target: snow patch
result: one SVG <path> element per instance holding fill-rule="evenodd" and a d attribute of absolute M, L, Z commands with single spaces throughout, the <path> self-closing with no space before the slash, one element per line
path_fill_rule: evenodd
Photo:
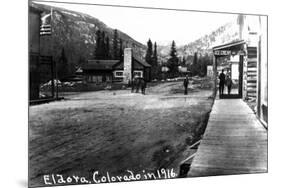
<path fill-rule="evenodd" d="M 62 11 L 62 13 L 70 15 L 77 17 L 81 17 L 79 15 L 65 11 Z"/>

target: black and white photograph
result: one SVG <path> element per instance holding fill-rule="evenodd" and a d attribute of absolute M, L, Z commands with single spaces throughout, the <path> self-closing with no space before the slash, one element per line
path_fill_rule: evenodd
<path fill-rule="evenodd" d="M 113 183 L 231 175 L 268 173 L 268 14 L 238 13 L 166 8 L 95 3 L 95 1 L 58 1 L 29 0 L 28 5 L 28 187 L 34 187 Z"/>

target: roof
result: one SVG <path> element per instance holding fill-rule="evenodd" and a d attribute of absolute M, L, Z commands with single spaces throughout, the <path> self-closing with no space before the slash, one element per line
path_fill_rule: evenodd
<path fill-rule="evenodd" d="M 87 64 L 82 66 L 82 69 L 85 70 L 112 70 L 117 67 L 123 69 L 124 65 L 124 62 L 120 60 L 88 60 Z M 141 65 L 145 67 L 150 67 L 152 66 L 138 57 L 134 55 L 133 56 L 133 61 L 135 61 L 139 63 Z"/>
<path fill-rule="evenodd" d="M 112 70 L 114 65 L 115 65 L 121 61 L 119 60 L 88 60 L 88 63 L 87 64 L 82 66 L 82 69 L 87 70 Z"/>
<path fill-rule="evenodd" d="M 137 57 L 134 56 L 133 59 L 134 59 L 144 66 L 145 67 L 151 67 L 151 65 Z"/>
<path fill-rule="evenodd" d="M 214 45 L 213 50 L 218 50 L 227 49 L 241 45 L 247 43 L 243 40 L 238 40 L 240 41 L 236 41 L 228 43 L 221 45 L 215 46 Z"/>

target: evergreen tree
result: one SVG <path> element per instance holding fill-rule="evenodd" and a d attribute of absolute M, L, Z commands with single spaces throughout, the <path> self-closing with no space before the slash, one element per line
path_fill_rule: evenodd
<path fill-rule="evenodd" d="M 110 45 L 109 38 L 107 35 L 105 45 L 105 59 L 111 59 L 110 50 Z"/>
<path fill-rule="evenodd" d="M 158 76 L 158 69 L 159 71 L 158 66 L 158 61 L 157 48 L 157 44 L 155 41 L 154 45 L 153 54 L 152 60 L 153 58 L 151 70 L 152 72 L 152 79 L 156 79 Z"/>
<path fill-rule="evenodd" d="M 212 60 L 208 55 L 208 54 L 203 55 L 205 56 L 200 56 L 199 60 L 198 58 L 199 75 L 199 76 L 203 76 L 202 77 L 206 75 L 207 73 L 207 65 L 211 65 L 212 64 Z"/>
<path fill-rule="evenodd" d="M 101 59 L 101 33 L 99 29 L 96 33 L 96 39 L 95 54 L 95 59 Z"/>
<path fill-rule="evenodd" d="M 119 59 L 122 61 L 124 57 L 123 56 L 124 54 L 123 43 L 122 39 L 118 40 L 120 41 L 119 56 Z"/>
<path fill-rule="evenodd" d="M 193 76 L 198 75 L 199 71 L 198 60 L 198 56 L 197 52 L 194 53 L 193 62 L 191 68 L 192 74 Z"/>
<path fill-rule="evenodd" d="M 147 43 L 147 49 L 145 59 L 148 64 L 152 65 L 153 63 L 153 49 L 151 40 L 149 39 Z"/>
<path fill-rule="evenodd" d="M 179 60 L 177 56 L 177 53 L 175 41 L 172 41 L 172 43 L 170 53 L 170 59 L 169 57 L 167 65 L 169 69 L 170 77 L 174 77 L 178 75 L 178 70 Z"/>
<path fill-rule="evenodd" d="M 102 46 L 100 46 L 101 52 L 101 59 L 105 59 L 106 57 L 106 51 L 105 36 L 105 32 L 103 31 L 101 35 L 101 41 L 100 45 Z"/>
<path fill-rule="evenodd" d="M 184 56 L 183 57 L 181 63 L 182 66 L 185 66 L 186 64 L 186 60 Z"/>
<path fill-rule="evenodd" d="M 79 57 L 78 64 L 80 66 L 85 64 L 85 58 L 84 57 L 80 55 Z"/>
<path fill-rule="evenodd" d="M 114 30 L 113 43 L 113 58 L 115 59 L 119 59 L 119 55 L 117 54 L 119 54 L 118 45 L 118 34 L 117 29 Z"/>
<path fill-rule="evenodd" d="M 153 64 L 157 66 L 158 65 L 158 61 L 157 50 L 157 44 L 155 41 L 154 45 L 153 56 Z"/>
<path fill-rule="evenodd" d="M 68 71 L 69 69 L 67 59 L 66 57 L 64 48 L 62 48 L 61 54 L 59 59 L 58 72 L 58 76 L 60 79 L 66 77 L 68 75 Z"/>

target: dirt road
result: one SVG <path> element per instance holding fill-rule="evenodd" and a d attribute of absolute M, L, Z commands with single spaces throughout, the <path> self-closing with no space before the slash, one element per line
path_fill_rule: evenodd
<path fill-rule="evenodd" d="M 90 92 L 71 95 L 66 100 L 29 107 L 29 168 L 30 186 L 44 185 L 43 175 L 50 174 L 61 174 L 65 176 L 74 175 L 84 176 L 88 178 L 92 176 L 93 171 L 97 171 L 101 174 L 108 172 L 113 175 L 125 174 L 126 170 L 130 170 L 136 173 L 144 171 L 153 172 L 161 168 L 168 168 L 178 172 L 179 162 L 188 155 L 187 147 L 197 139 L 204 129 L 205 122 L 211 109 L 213 100 L 211 90 L 197 88 L 192 85 L 188 96 L 183 95 L 182 82 L 171 82 L 156 85 L 147 89 L 147 95 L 132 93 L 128 90 Z"/>

